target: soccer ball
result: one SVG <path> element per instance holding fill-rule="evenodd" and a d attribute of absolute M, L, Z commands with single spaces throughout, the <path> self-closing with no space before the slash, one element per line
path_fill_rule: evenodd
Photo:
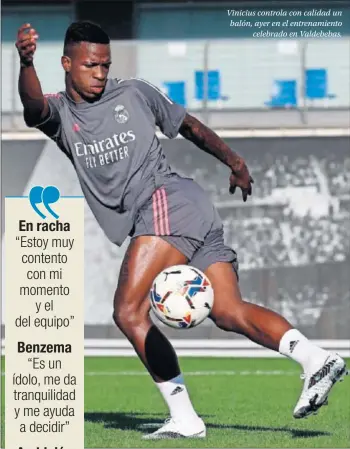
<path fill-rule="evenodd" d="M 212 308 L 214 300 L 214 293 L 210 282 L 206 275 L 198 269 L 188 265 L 176 265 L 162 271 L 154 280 L 150 293 L 150 301 L 152 310 L 158 319 L 165 324 L 171 327 L 181 329 L 191 328 L 196 326 L 203 322 L 208 316 Z"/>

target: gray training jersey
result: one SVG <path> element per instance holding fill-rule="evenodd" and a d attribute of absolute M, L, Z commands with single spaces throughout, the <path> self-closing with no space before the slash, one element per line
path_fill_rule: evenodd
<path fill-rule="evenodd" d="M 157 125 L 165 136 L 175 138 L 186 113 L 185 109 L 172 101 L 158 89 L 146 81 L 138 79 L 121 80 L 109 78 L 104 92 L 99 100 L 93 103 L 84 102 L 76 103 L 64 92 L 47 96 L 50 108 L 50 115 L 48 119 L 36 127 L 52 139 L 71 161 L 76 171 L 84 195 L 95 217 L 108 238 L 114 243 L 121 246 L 133 227 L 136 211 L 151 197 L 153 192 L 162 184 L 164 177 L 171 172 L 159 141 L 155 133 Z"/>

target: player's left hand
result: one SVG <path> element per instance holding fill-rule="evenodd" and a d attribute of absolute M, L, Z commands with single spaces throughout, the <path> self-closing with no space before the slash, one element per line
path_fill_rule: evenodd
<path fill-rule="evenodd" d="M 243 159 L 240 159 L 239 163 L 232 168 L 232 172 L 229 179 L 230 184 L 229 193 L 234 194 L 237 187 L 241 188 L 243 201 L 246 202 L 248 197 L 252 195 L 252 185 L 254 182 L 253 178 L 251 177 L 247 166 Z"/>

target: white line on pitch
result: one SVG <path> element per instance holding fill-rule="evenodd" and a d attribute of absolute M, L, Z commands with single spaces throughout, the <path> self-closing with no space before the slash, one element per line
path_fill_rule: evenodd
<path fill-rule="evenodd" d="M 280 370 L 268 371 L 259 370 L 255 371 L 201 371 L 183 372 L 184 376 L 216 376 L 223 375 L 232 376 L 236 375 L 241 376 L 271 376 L 275 375 L 288 376 L 292 376 L 300 374 L 296 371 L 288 371 Z M 108 372 L 86 372 L 85 375 L 88 376 L 138 376 L 144 376 L 149 375 L 148 372 L 140 371 L 122 371 L 112 372 L 106 371 Z"/>
<path fill-rule="evenodd" d="M 299 372 L 295 371 L 288 371 L 280 370 L 268 371 L 258 370 L 256 371 L 202 371 L 184 372 L 183 374 L 186 376 L 217 376 L 221 375 L 230 376 L 294 376 L 300 374 Z M 148 372 L 144 371 L 118 371 L 114 372 L 110 371 L 104 372 L 86 372 L 84 376 L 112 376 L 116 377 L 123 376 L 149 376 Z M 4 376 L 6 372 L 1 372 L 2 376 Z"/>

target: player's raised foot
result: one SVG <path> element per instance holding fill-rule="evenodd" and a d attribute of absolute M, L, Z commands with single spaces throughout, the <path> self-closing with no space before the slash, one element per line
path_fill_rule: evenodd
<path fill-rule="evenodd" d="M 334 384 L 338 381 L 343 380 L 343 377 L 348 374 L 345 361 L 338 354 L 330 354 L 317 371 L 302 374 L 304 381 L 304 386 L 300 397 L 293 414 L 294 418 L 304 418 L 312 414 L 317 414 L 318 410 L 324 405 L 328 405 L 328 396 Z"/>
<path fill-rule="evenodd" d="M 156 431 L 150 434 L 145 435 L 141 438 L 148 440 L 173 439 L 178 438 L 206 438 L 206 428 L 204 423 L 202 419 L 198 418 L 195 420 L 180 422 L 170 418 L 171 419 L 166 420 L 164 425 Z"/>

